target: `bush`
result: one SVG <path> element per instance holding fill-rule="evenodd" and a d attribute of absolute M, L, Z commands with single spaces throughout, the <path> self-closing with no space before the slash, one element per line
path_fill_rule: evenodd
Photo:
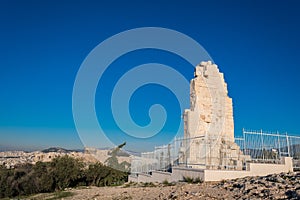
<path fill-rule="evenodd" d="M 191 184 L 202 183 L 203 181 L 200 177 L 194 178 L 188 176 L 184 176 L 186 177 L 183 177 L 183 182 L 186 182 Z"/>
<path fill-rule="evenodd" d="M 46 192 L 62 191 L 64 189 L 69 187 L 86 186 L 92 185 L 97 186 L 103 186 L 120 185 L 127 181 L 128 177 L 128 173 L 119 171 L 103 165 L 100 163 L 93 164 L 86 166 L 79 160 L 68 156 L 64 156 L 53 159 L 50 163 L 37 162 L 36 165 L 30 165 L 28 164 L 16 167 L 15 169 L 8 169 L 1 167 L 0 170 L 0 198 L 20 196 Z"/>
<path fill-rule="evenodd" d="M 152 182 L 146 182 L 141 185 L 143 187 L 155 187 L 156 185 Z"/>
<path fill-rule="evenodd" d="M 176 184 L 174 183 L 175 182 L 171 183 L 166 180 L 165 180 L 161 183 L 165 186 L 172 186 Z"/>

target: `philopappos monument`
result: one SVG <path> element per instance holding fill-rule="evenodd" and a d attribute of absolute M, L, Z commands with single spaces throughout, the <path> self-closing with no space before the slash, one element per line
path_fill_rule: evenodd
<path fill-rule="evenodd" d="M 182 153 L 181 163 L 186 163 L 190 168 L 219 169 L 229 168 L 236 169 L 241 169 L 243 165 L 248 157 L 244 156 L 238 145 L 234 141 L 234 130 L 233 109 L 232 100 L 228 95 L 227 85 L 224 79 L 224 75 L 219 70 L 216 64 L 214 64 L 210 61 L 206 62 L 202 62 L 195 68 L 194 77 L 190 83 L 190 109 L 185 110 L 184 115 L 184 136 L 185 140 L 183 152 Z"/>
<path fill-rule="evenodd" d="M 181 143 L 178 154 L 174 162 L 168 161 L 172 168 L 172 172 L 166 172 L 165 168 L 155 169 L 158 163 L 164 161 L 164 157 L 160 155 L 161 151 L 148 152 L 146 157 L 142 155 L 133 166 L 143 169 L 144 165 L 149 171 L 141 170 L 136 170 L 133 174 L 129 176 L 129 181 L 142 182 L 183 181 L 184 177 L 199 178 L 205 181 L 218 181 L 226 179 L 231 179 L 249 176 L 264 176 L 268 174 L 293 171 L 292 157 L 282 157 L 280 163 L 258 163 L 252 161 L 250 155 L 244 155 L 239 146 L 235 143 L 234 134 L 234 128 L 233 105 L 232 100 L 228 94 L 227 85 L 224 79 L 224 75 L 219 71 L 218 66 L 210 61 L 200 63 L 195 69 L 194 76 L 190 83 L 190 109 L 186 109 L 183 114 L 184 120 L 184 137 L 180 139 Z M 170 144 L 166 150 L 170 150 Z"/>

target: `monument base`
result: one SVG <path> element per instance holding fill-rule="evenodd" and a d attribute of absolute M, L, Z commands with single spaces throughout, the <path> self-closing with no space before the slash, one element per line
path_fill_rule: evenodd
<path fill-rule="evenodd" d="M 194 178 L 199 178 L 205 182 L 212 181 L 218 181 L 232 179 L 241 178 L 249 176 L 265 176 L 271 174 L 286 172 L 292 172 L 293 168 L 292 157 L 284 157 L 281 164 L 259 163 L 247 163 L 247 170 L 219 170 L 201 169 L 187 168 L 179 167 L 175 167 L 172 169 L 172 173 L 166 172 L 156 171 L 152 171 L 151 174 L 146 174 L 140 173 L 136 175 L 130 175 L 127 181 L 138 182 L 164 182 L 162 181 L 174 182 L 183 181 L 185 177 Z"/>

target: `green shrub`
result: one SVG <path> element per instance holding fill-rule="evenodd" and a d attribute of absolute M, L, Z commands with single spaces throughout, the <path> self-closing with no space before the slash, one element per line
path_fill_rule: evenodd
<path fill-rule="evenodd" d="M 202 183 L 203 181 L 200 177 L 194 178 L 188 176 L 184 176 L 183 178 L 183 182 L 186 182 L 191 184 Z"/>
<path fill-rule="evenodd" d="M 79 182 L 83 179 L 82 174 L 83 176 L 83 167 L 84 167 L 83 163 L 78 160 L 68 156 L 64 156 L 62 157 L 54 158 L 50 165 L 49 176 L 54 180 L 55 188 L 55 189 L 62 190 L 68 187 L 72 187 L 77 186 Z"/>
<path fill-rule="evenodd" d="M 165 186 L 171 186 L 175 185 L 175 183 L 171 183 L 166 180 L 165 180 L 161 183 Z"/>
<path fill-rule="evenodd" d="M 141 186 L 144 187 L 155 187 L 155 184 L 151 182 L 144 182 L 144 184 L 143 182 Z"/>
<path fill-rule="evenodd" d="M 18 166 L 14 169 L 7 169 L 3 167 L 0 167 L 0 198 L 22 196 L 38 193 L 60 191 L 68 187 L 87 186 L 91 185 L 98 186 L 103 186 L 120 185 L 128 180 L 128 173 L 116 170 L 99 163 L 93 164 L 86 166 L 79 160 L 68 156 L 64 156 L 53 159 L 51 162 L 46 163 L 42 162 L 38 162 L 34 165 L 29 165 L 29 164 Z"/>
<path fill-rule="evenodd" d="M 203 183 L 203 180 L 199 177 L 198 177 L 194 179 L 193 183 Z"/>

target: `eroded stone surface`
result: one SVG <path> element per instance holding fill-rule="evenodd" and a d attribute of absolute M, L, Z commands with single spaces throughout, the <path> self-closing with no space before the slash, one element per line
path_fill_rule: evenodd
<path fill-rule="evenodd" d="M 224 75 L 219 71 L 218 66 L 210 61 L 206 62 L 201 62 L 195 69 L 194 77 L 190 83 L 190 109 L 185 110 L 184 117 L 184 136 L 187 140 L 181 161 L 183 163 L 188 163 L 189 167 L 198 168 L 213 168 L 220 169 L 228 167 L 232 167 L 234 169 L 241 169 L 246 158 L 242 153 L 238 145 L 234 141 L 234 130 L 233 109 L 232 100 L 228 95 L 227 85 L 224 79 Z"/>

